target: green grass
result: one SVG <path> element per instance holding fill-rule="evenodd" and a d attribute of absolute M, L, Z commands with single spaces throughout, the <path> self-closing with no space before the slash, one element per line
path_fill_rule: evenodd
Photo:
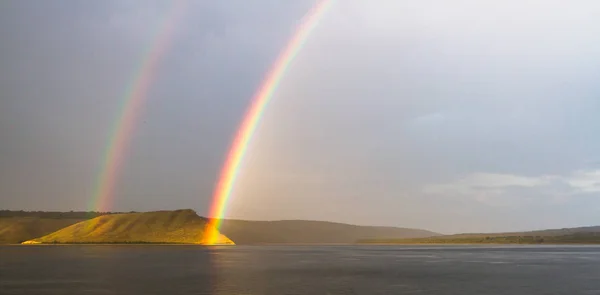
<path fill-rule="evenodd" d="M 206 244 L 207 240 L 205 234 L 208 224 L 206 219 L 199 217 L 193 210 L 178 210 L 174 211 L 163 211 L 139 213 L 130 213 L 105 215 L 77 223 L 42 237 L 31 240 L 36 243 L 47 244 L 129 244 L 135 243 L 178 244 Z M 218 244 L 235 244 L 225 236 L 221 235 Z"/>

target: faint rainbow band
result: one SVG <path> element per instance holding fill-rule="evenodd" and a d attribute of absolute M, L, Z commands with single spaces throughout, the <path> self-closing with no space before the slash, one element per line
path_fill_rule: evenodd
<path fill-rule="evenodd" d="M 96 183 L 89 207 L 93 211 L 107 212 L 112 209 L 116 184 L 133 131 L 137 120 L 140 115 L 142 107 L 147 99 L 147 93 L 156 74 L 160 61 L 171 44 L 175 27 L 182 17 L 185 10 L 187 0 L 171 0 L 172 4 L 163 22 L 159 27 L 153 40 L 143 56 L 140 66 L 135 72 L 134 77 L 125 94 L 117 117 L 111 130 L 102 160 L 101 169 L 96 179 Z"/>

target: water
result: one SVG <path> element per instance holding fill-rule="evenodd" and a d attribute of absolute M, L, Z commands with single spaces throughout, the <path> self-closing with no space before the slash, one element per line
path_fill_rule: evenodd
<path fill-rule="evenodd" d="M 600 294 L 600 247 L 461 247 L 455 246 L 423 247 L 383 246 L 291 246 L 205 248 L 192 246 L 160 246 L 156 245 L 88 246 L 0 246 L 0 294 L 272 294 L 512 294 Z"/>

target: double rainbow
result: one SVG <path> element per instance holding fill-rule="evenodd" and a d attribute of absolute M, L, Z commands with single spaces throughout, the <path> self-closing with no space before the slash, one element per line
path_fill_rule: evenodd
<path fill-rule="evenodd" d="M 284 49 L 275 62 L 253 98 L 232 143 L 215 189 L 209 214 L 212 218 L 208 228 L 206 244 L 216 244 L 220 239 L 219 229 L 237 176 L 249 144 L 268 104 L 291 63 L 302 48 L 324 14 L 332 4 L 333 0 L 319 0 L 301 21 L 296 31 Z M 185 8 L 185 0 L 174 0 L 174 4 L 144 57 L 132 83 L 129 87 L 123 100 L 119 115 L 112 129 L 104 155 L 100 171 L 90 206 L 92 210 L 105 212 L 111 210 L 114 197 L 114 191 L 119 174 L 131 136 L 142 107 L 147 99 L 147 93 L 155 76 L 160 60 L 171 43 L 174 29 Z"/>

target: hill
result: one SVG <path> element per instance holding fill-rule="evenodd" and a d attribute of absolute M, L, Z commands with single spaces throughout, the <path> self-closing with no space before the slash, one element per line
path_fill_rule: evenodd
<path fill-rule="evenodd" d="M 138 213 L 125 213 L 104 215 L 77 223 L 42 237 L 24 242 L 24 244 L 71 243 L 161 243 L 186 244 L 206 244 L 205 231 L 210 226 L 207 219 L 200 217 L 192 210 L 177 210 L 173 211 L 162 211 Z M 221 235 L 218 244 L 235 244 L 225 236 Z"/>
<path fill-rule="evenodd" d="M 401 239 L 390 238 L 382 239 L 362 239 L 358 241 L 359 243 L 382 244 L 600 244 L 600 226 L 592 226 L 590 227 L 567 228 L 520 232 L 492 233 L 470 233 L 423 238 Z"/>
<path fill-rule="evenodd" d="M 360 226 L 330 222 L 297 220 L 265 221 L 223 220 L 220 232 L 230 238 L 237 244 L 338 244 L 354 243 L 357 239 L 391 238 L 415 238 L 435 236 L 439 234 L 423 230 L 391 227 Z M 118 231 L 123 228 L 124 224 L 130 224 L 134 214 L 143 214 L 135 212 L 124 213 L 104 212 L 47 212 L 37 211 L 33 212 L 0 210 L 0 243 L 18 243 L 43 237 L 45 243 L 56 241 L 75 243 L 105 243 L 98 238 L 107 234 L 98 231 L 111 227 Z M 137 239 L 138 235 L 122 238 L 128 235 L 124 232 L 112 232 L 109 234 L 118 236 L 121 242 L 132 242 Z M 66 231 L 52 234 L 53 232 L 86 220 L 91 221 L 84 227 L 79 225 Z M 92 224 L 106 223 L 94 233 L 81 232 L 85 229 L 96 228 Z M 103 217 L 95 221 L 89 220 L 100 216 L 110 216 L 115 218 L 109 218 L 110 222 L 104 220 L 108 217 Z M 189 219 L 192 223 L 197 222 L 197 218 L 204 219 L 193 213 L 194 217 Z M 178 210 L 191 213 L 191 210 Z M 120 216 L 131 216 L 124 219 Z M 158 212 L 148 212 L 154 214 Z M 140 219 L 138 223 L 144 221 Z M 173 225 L 171 229 L 177 226 Z"/>
<path fill-rule="evenodd" d="M 17 244 L 32 239 L 46 235 L 63 228 L 79 222 L 99 216 L 109 214 L 115 214 L 108 212 L 78 211 L 61 212 L 45 211 L 22 211 L 0 210 L 0 244 Z"/>
<path fill-rule="evenodd" d="M 74 218 L 51 218 L 29 217 L 0 217 L 0 244 L 15 244 L 49 234 L 60 229 L 85 220 L 86 219 Z"/>
<path fill-rule="evenodd" d="M 359 239 L 396 238 L 416 238 L 438 236 L 439 234 L 425 230 L 393 227 L 361 226 L 339 223 L 319 221 L 292 220 L 272 221 L 261 221 L 227 220 L 222 221 L 220 231 L 238 244 L 349 244 L 354 243 Z"/>
<path fill-rule="evenodd" d="M 525 232 L 507 233 L 502 233 L 498 235 L 524 235 L 547 236 L 556 236 L 575 235 L 583 233 L 600 233 L 600 226 L 589 226 L 587 227 L 566 228 L 558 229 L 552 229 L 532 231 Z M 485 235 L 483 234 L 475 234 L 478 235 Z"/>

